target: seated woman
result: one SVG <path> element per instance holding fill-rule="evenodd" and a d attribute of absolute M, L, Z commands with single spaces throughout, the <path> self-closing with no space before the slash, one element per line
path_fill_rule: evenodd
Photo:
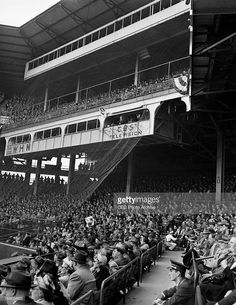
<path fill-rule="evenodd" d="M 55 288 L 55 287 L 52 281 L 47 277 L 42 277 L 40 276 L 35 278 L 34 283 L 36 285 L 32 290 L 31 298 L 37 303 L 45 305 L 54 305 L 53 300 L 53 292 Z"/>
<path fill-rule="evenodd" d="M 110 275 L 108 266 L 107 262 L 107 258 L 106 256 L 101 254 L 102 253 L 98 253 L 94 256 L 94 260 L 93 265 L 90 269 L 94 275 L 95 276 L 97 289 L 100 290 L 103 280 L 107 278 Z"/>

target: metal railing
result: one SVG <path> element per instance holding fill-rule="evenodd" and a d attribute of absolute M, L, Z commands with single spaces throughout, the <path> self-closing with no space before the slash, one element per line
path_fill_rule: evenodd
<path fill-rule="evenodd" d="M 94 303 L 94 292 L 93 290 L 89 290 L 88 292 L 75 301 L 70 304 L 71 305 L 78 305 L 82 304 L 80 305 L 85 304 L 82 302 L 86 301 L 86 305 L 93 305 Z"/>
<path fill-rule="evenodd" d="M 142 283 L 142 276 L 144 271 L 147 270 L 149 273 L 153 262 L 154 266 L 156 262 L 163 252 L 163 247 L 162 249 L 163 242 L 161 241 L 154 246 L 142 253 L 140 259 L 140 283 Z"/>
<path fill-rule="evenodd" d="M 111 275 L 102 282 L 100 293 L 100 300 L 99 304 L 102 305 L 106 305 L 111 304 L 111 299 L 114 299 L 118 293 L 119 294 L 121 290 L 122 291 L 123 299 L 123 303 L 125 303 L 126 291 L 126 289 L 130 288 L 135 282 L 137 282 L 137 286 L 139 286 L 139 278 L 140 274 L 139 270 L 140 266 L 140 257 L 136 257 L 136 258 L 123 267 L 119 270 L 113 274 Z"/>

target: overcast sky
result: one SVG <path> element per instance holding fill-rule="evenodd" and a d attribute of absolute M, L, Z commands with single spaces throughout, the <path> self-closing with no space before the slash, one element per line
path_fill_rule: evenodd
<path fill-rule="evenodd" d="M 58 0 L 0 0 L 0 24 L 15 26 L 20 26 L 22 25 L 36 16 L 55 4 L 56 3 L 60 1 Z"/>

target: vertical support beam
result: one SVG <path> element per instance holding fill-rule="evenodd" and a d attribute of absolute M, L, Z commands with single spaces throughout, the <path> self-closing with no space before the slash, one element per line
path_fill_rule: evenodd
<path fill-rule="evenodd" d="M 55 182 L 56 184 L 60 184 L 60 176 L 59 171 L 60 173 L 62 163 L 61 160 L 61 156 L 60 156 L 58 157 L 57 158 L 57 162 L 56 164 L 57 172 L 55 176 Z"/>
<path fill-rule="evenodd" d="M 189 66 L 190 64 L 189 71 L 189 95 L 191 98 L 192 92 L 192 80 L 193 62 L 193 0 L 190 0 L 190 8 L 189 15 L 190 13 L 189 20 L 190 21 L 189 28 Z"/>
<path fill-rule="evenodd" d="M 44 113 L 46 111 L 47 107 L 48 93 L 48 85 L 45 89 L 44 102 Z"/>
<path fill-rule="evenodd" d="M 80 75 L 77 80 L 76 94 L 75 99 L 75 104 L 78 104 L 79 103 L 80 93 Z"/>
<path fill-rule="evenodd" d="M 34 185 L 33 191 L 33 195 L 36 195 L 38 190 L 38 186 L 40 175 L 41 166 L 42 162 L 42 159 L 41 158 L 37 160 L 37 164 L 36 173 Z"/>
<path fill-rule="evenodd" d="M 32 160 L 30 159 L 29 158 L 26 162 L 27 170 L 25 174 L 25 181 L 28 186 L 30 182 L 31 169 L 30 171 L 32 164 Z"/>
<path fill-rule="evenodd" d="M 223 134 L 221 130 L 218 130 L 217 133 L 217 150 L 216 169 L 216 191 L 215 200 L 216 204 L 220 204 L 221 203 L 221 199 L 224 181 L 224 172 L 223 174 L 224 168 L 224 139 Z"/>
<path fill-rule="evenodd" d="M 126 195 L 128 196 L 132 190 L 133 182 L 133 171 L 134 155 L 133 151 L 131 151 L 128 157 L 128 168 L 127 173 L 126 190 Z"/>
<path fill-rule="evenodd" d="M 135 66 L 134 81 L 134 85 L 137 86 L 140 78 L 139 73 L 139 57 L 137 53 L 136 58 Z"/>
<path fill-rule="evenodd" d="M 66 194 L 67 196 L 70 192 L 71 188 L 71 184 L 73 180 L 74 171 L 75 167 L 75 154 L 71 154 L 70 157 L 69 169 L 68 176 L 68 181 L 67 185 Z"/>

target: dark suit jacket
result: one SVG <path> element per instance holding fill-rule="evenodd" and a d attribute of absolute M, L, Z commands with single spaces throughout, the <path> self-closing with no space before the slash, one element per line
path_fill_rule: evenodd
<path fill-rule="evenodd" d="M 220 305 L 231 305 L 235 303 L 236 301 L 236 289 L 234 289 L 229 295 L 218 302 L 219 304 Z"/>
<path fill-rule="evenodd" d="M 163 295 L 164 293 L 165 297 L 161 298 L 166 301 L 162 304 L 165 305 L 189 305 L 193 305 L 195 301 L 195 291 L 193 283 L 193 281 L 185 278 L 178 286 L 175 286 L 167 290 L 163 291 Z"/>

